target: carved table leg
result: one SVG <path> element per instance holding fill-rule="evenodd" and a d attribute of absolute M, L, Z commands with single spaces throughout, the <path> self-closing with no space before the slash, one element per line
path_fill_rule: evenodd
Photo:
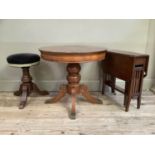
<path fill-rule="evenodd" d="M 80 86 L 79 84 L 81 77 L 79 73 L 81 69 L 80 65 L 77 63 L 69 63 L 67 66 L 67 71 L 68 73 L 67 78 L 68 82 L 67 89 L 67 93 L 71 95 L 72 99 L 72 106 L 70 116 L 71 119 L 75 119 L 76 117 L 76 95 L 80 93 Z"/>
<path fill-rule="evenodd" d="M 70 117 L 71 119 L 75 119 L 76 117 L 76 96 L 74 95 L 72 95 L 72 105 Z"/>
<path fill-rule="evenodd" d="M 63 85 L 62 87 L 61 85 L 59 92 L 56 96 L 51 99 L 50 99 L 45 102 L 46 104 L 55 103 L 61 100 L 65 95 L 67 91 L 67 90 L 65 85 Z"/>
<path fill-rule="evenodd" d="M 80 94 L 81 93 L 89 102 L 94 103 L 102 104 L 102 101 L 94 97 L 89 94 L 87 86 L 78 84 L 80 83 L 80 81 L 81 77 L 79 73 L 81 69 L 80 64 L 78 63 L 69 63 L 67 66 L 67 73 L 68 71 L 67 79 L 68 83 L 67 85 L 63 85 L 60 89 L 57 95 L 51 99 L 48 100 L 44 103 L 55 103 L 61 100 L 65 95 L 67 92 L 70 96 L 71 95 L 72 99 L 70 115 L 71 120 L 76 118 L 76 95 Z"/>
<path fill-rule="evenodd" d="M 101 100 L 94 97 L 90 95 L 90 94 L 88 90 L 87 86 L 83 85 L 82 84 L 80 90 L 82 95 L 90 102 L 93 103 L 102 104 L 102 101 Z"/>

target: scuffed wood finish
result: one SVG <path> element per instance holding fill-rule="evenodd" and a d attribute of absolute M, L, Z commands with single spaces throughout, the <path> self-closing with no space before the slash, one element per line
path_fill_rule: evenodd
<path fill-rule="evenodd" d="M 67 78 L 68 84 L 64 87 L 63 88 L 61 87 L 59 92 L 58 95 L 57 95 L 51 99 L 47 100 L 46 103 L 52 103 L 60 101 L 65 95 L 67 92 L 70 96 L 71 94 L 72 101 L 72 105 L 71 109 L 70 116 L 71 119 L 75 119 L 76 115 L 76 99 L 77 95 L 81 94 L 83 96 L 90 102 L 93 103 L 101 103 L 103 102 L 89 94 L 87 86 L 83 85 L 80 85 L 80 78 L 81 80 L 80 69 L 81 71 L 80 63 L 94 61 L 100 61 L 105 59 L 106 51 L 104 48 L 100 48 L 89 46 L 52 46 L 50 47 L 44 47 L 39 49 L 41 53 L 41 57 L 46 60 L 50 61 L 54 61 L 64 63 L 68 63 L 67 67 L 66 69 L 68 73 Z"/>
<path fill-rule="evenodd" d="M 100 95 L 102 94 L 94 93 L 97 98 L 97 96 L 104 102 L 100 105 L 92 104 L 85 102 L 80 98 L 78 99 L 77 106 L 77 111 L 76 120 L 72 120 L 68 119 L 68 115 L 66 112 L 71 101 L 66 97 L 61 100 L 61 104 L 56 104 L 48 105 L 50 104 L 45 105 L 44 102 L 49 97 L 47 96 L 35 98 L 33 97 L 29 97 L 29 106 L 22 111 L 17 109 L 16 105 L 20 102 L 18 97 L 12 95 L 12 92 L 8 93 L 0 93 L 0 135 L 57 135 L 105 135 L 109 134 L 114 135 L 130 134 L 128 135 L 139 134 L 146 135 L 151 134 L 155 134 L 155 95 L 147 91 L 142 93 L 142 106 L 138 112 L 135 107 L 136 100 L 131 101 L 130 109 L 130 113 L 125 113 L 122 105 L 123 99 L 123 95 L 118 92 L 116 96 L 109 93 L 105 96 Z M 54 91 L 50 94 L 54 97 Z"/>

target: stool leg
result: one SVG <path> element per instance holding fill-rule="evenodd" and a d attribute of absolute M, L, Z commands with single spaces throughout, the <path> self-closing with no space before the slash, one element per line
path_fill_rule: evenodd
<path fill-rule="evenodd" d="M 18 91 L 14 92 L 14 95 L 19 96 L 21 96 L 21 100 L 19 105 L 19 109 L 23 109 L 24 108 L 26 104 L 27 98 L 32 92 L 36 93 L 40 95 L 46 95 L 49 93 L 46 91 L 40 91 L 36 84 L 35 85 L 32 81 L 32 78 L 29 71 L 29 67 L 23 67 L 22 70 L 23 73 L 21 81 L 22 81 L 22 82 Z"/>
<path fill-rule="evenodd" d="M 19 109 L 23 109 L 25 107 L 27 100 L 28 93 L 28 89 L 27 86 L 23 86 L 22 88 L 22 92 L 20 100 Z"/>
<path fill-rule="evenodd" d="M 34 82 L 33 85 L 33 90 L 32 91 L 37 94 L 42 95 L 47 95 L 50 94 L 46 91 L 41 91 Z"/>
<path fill-rule="evenodd" d="M 20 96 L 22 93 L 22 85 L 21 83 L 19 90 L 15 91 L 14 94 L 16 96 Z"/>
<path fill-rule="evenodd" d="M 22 82 L 19 88 L 19 90 L 14 92 L 14 95 L 17 96 L 21 96 L 22 95 L 23 87 L 23 86 L 27 86 L 28 91 L 29 89 L 29 94 L 32 88 L 32 78 L 29 72 L 29 67 L 23 67 L 22 70 L 22 74 L 23 72 L 21 80 Z"/>
<path fill-rule="evenodd" d="M 23 85 L 27 85 L 28 89 L 28 95 L 30 95 L 32 93 L 42 95 L 46 95 L 50 94 L 46 91 L 42 91 L 38 88 L 36 84 L 32 82 L 32 78 L 29 71 L 29 67 L 24 67 L 23 69 L 22 67 L 23 73 L 22 80 L 22 84 L 20 86 L 19 90 L 14 92 L 15 97 L 16 96 L 20 96 L 22 93 L 22 87 Z"/>

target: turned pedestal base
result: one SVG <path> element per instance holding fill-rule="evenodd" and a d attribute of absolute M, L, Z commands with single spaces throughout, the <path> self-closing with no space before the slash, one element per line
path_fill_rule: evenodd
<path fill-rule="evenodd" d="M 80 94 L 86 98 L 86 100 L 92 103 L 102 104 L 102 101 L 90 95 L 90 94 L 86 85 L 79 84 L 80 82 L 81 77 L 79 73 L 81 69 L 80 64 L 78 63 L 69 63 L 67 66 L 67 73 L 68 71 L 67 79 L 68 83 L 67 85 L 63 85 L 61 86 L 58 94 L 54 97 L 53 98 L 46 101 L 47 105 L 49 103 L 55 103 L 61 100 L 65 95 L 67 92 L 70 96 L 71 94 L 72 102 L 72 106 L 70 114 L 70 118 L 73 119 L 77 118 L 76 117 L 76 96 Z"/>
<path fill-rule="evenodd" d="M 21 96 L 19 105 L 19 109 L 23 109 L 25 106 L 27 101 L 27 97 L 31 95 L 31 96 L 42 95 L 46 95 L 50 94 L 46 91 L 40 91 L 40 90 L 35 83 L 32 82 L 32 78 L 29 72 L 29 67 L 24 67 L 22 68 L 23 72 L 23 75 L 21 80 L 22 82 L 18 91 L 14 92 L 14 95 L 17 96 Z"/>

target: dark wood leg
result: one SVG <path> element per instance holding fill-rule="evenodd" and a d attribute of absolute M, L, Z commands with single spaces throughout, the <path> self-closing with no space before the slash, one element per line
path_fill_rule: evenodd
<path fill-rule="evenodd" d="M 64 97 L 67 92 L 66 86 L 64 84 L 62 87 L 61 85 L 59 92 L 56 96 L 51 99 L 50 99 L 45 102 L 47 104 L 55 103 L 59 101 Z"/>
<path fill-rule="evenodd" d="M 127 100 L 127 94 L 124 94 L 124 108 L 126 106 Z"/>
<path fill-rule="evenodd" d="M 47 95 L 50 94 L 46 91 L 41 91 L 35 83 L 33 83 L 33 88 L 32 92 L 36 93 L 35 94 L 43 95 Z"/>
<path fill-rule="evenodd" d="M 15 91 L 14 94 L 16 96 L 20 96 L 22 93 L 21 85 L 19 89 L 20 90 Z"/>
<path fill-rule="evenodd" d="M 103 73 L 103 79 L 102 88 L 102 92 L 103 96 L 105 93 L 105 89 L 106 83 L 105 85 L 106 77 L 106 73 Z"/>
<path fill-rule="evenodd" d="M 115 88 L 116 82 L 116 78 L 112 76 L 111 77 L 111 81 L 112 83 L 111 88 L 111 92 L 115 95 L 116 95 Z"/>
<path fill-rule="evenodd" d="M 130 103 L 132 95 L 132 81 L 127 81 L 125 84 L 125 95 L 124 93 L 125 97 L 124 102 L 125 107 L 125 111 L 128 112 L 129 110 Z"/>
<path fill-rule="evenodd" d="M 125 85 L 124 98 L 124 107 L 126 107 L 127 100 L 128 96 L 128 85 L 127 81 L 125 81 Z"/>
<path fill-rule="evenodd" d="M 141 101 L 141 96 L 142 95 L 138 96 L 137 101 L 137 109 L 140 109 Z"/>
<path fill-rule="evenodd" d="M 139 87 L 139 95 L 137 99 L 137 109 L 140 109 L 141 103 L 142 90 L 143 82 L 144 70 L 142 70 L 140 74 L 140 78 Z"/>
<path fill-rule="evenodd" d="M 23 109 L 25 106 L 27 101 L 28 91 L 27 86 L 23 86 L 22 88 L 22 92 L 20 100 L 19 109 Z"/>
<path fill-rule="evenodd" d="M 22 81 L 22 82 L 18 91 L 14 92 L 14 95 L 19 96 L 21 96 L 21 100 L 19 105 L 19 109 L 23 109 L 25 107 L 27 99 L 28 96 L 34 92 L 39 94 L 42 95 L 46 95 L 49 93 L 45 91 L 40 91 L 38 87 L 37 88 L 36 84 L 32 83 L 32 78 L 29 71 L 29 67 L 23 67 L 22 69 L 23 73 L 21 81 Z"/>
<path fill-rule="evenodd" d="M 131 97 L 129 96 L 128 95 L 127 100 L 125 107 L 125 111 L 128 112 L 129 110 L 130 103 L 131 101 Z"/>

